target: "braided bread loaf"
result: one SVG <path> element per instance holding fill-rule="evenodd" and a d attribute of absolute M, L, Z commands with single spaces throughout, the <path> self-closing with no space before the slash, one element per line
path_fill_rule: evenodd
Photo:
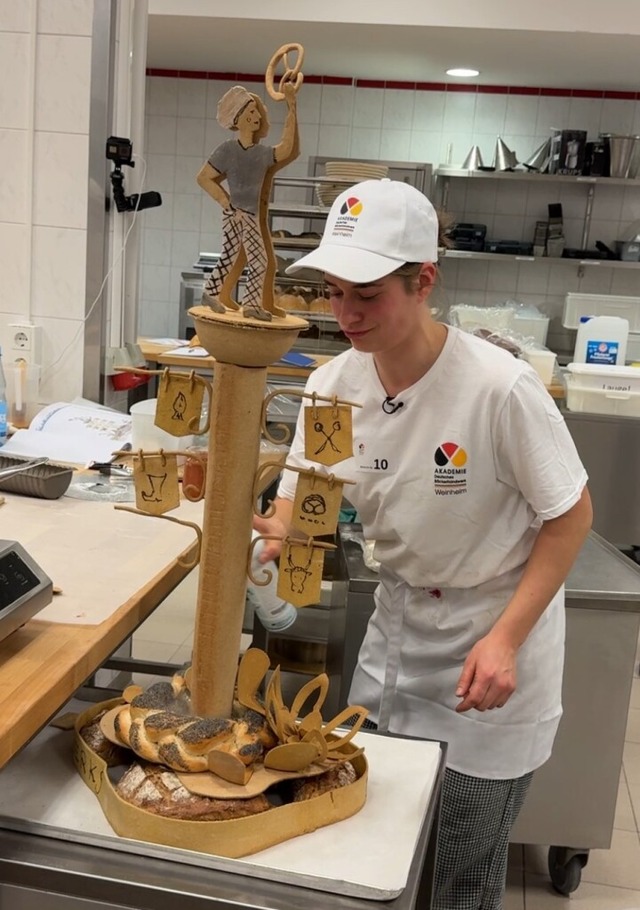
<path fill-rule="evenodd" d="M 209 770 L 208 754 L 214 750 L 227 752 L 235 756 L 246 766 L 261 758 L 265 750 L 273 747 L 277 741 L 262 715 L 235 702 L 231 719 L 198 717 L 189 713 L 189 701 L 182 678 L 178 677 L 173 683 L 163 682 L 154 684 L 146 691 L 134 697 L 129 704 L 123 705 L 114 718 L 114 728 L 117 738 L 139 756 L 149 762 L 161 764 L 179 772 L 200 772 Z"/>

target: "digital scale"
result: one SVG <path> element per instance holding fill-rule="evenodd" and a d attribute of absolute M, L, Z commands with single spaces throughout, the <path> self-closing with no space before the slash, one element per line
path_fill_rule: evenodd
<path fill-rule="evenodd" d="M 11 540 L 0 540 L 0 640 L 4 639 L 23 625 L 37 613 L 51 602 L 53 595 L 53 583 L 20 544 Z"/>

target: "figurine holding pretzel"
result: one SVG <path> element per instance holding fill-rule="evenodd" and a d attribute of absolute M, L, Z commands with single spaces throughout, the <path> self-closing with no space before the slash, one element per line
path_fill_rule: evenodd
<path fill-rule="evenodd" d="M 276 268 L 275 258 L 267 224 L 267 207 L 274 173 L 297 157 L 299 153 L 299 139 L 296 112 L 296 95 L 303 81 L 301 69 L 304 53 L 301 44 L 283 45 L 273 56 L 266 71 L 265 81 L 268 94 L 276 101 L 286 100 L 288 111 L 279 143 L 272 147 L 259 144 L 269 131 L 268 112 L 259 96 L 238 85 L 228 90 L 218 102 L 217 118 L 220 125 L 238 134 L 236 138 L 225 141 L 214 150 L 197 175 L 197 184 L 223 208 L 223 239 L 221 256 L 205 285 L 201 303 L 219 313 L 240 309 L 232 297 L 232 291 L 246 263 L 248 267 L 248 277 L 241 309 L 243 316 L 266 321 L 286 313 L 275 306 L 273 284 Z M 281 60 L 286 68 L 277 90 L 274 85 L 274 73 Z M 287 53 L 291 51 L 298 52 L 294 67 L 289 67 Z"/>

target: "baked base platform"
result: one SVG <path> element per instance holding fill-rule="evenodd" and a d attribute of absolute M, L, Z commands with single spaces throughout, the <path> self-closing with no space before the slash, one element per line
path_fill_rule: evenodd
<path fill-rule="evenodd" d="M 389 900 L 399 896 L 405 888 L 421 826 L 431 806 L 440 760 L 439 743 L 358 733 L 357 744 L 365 747 L 369 765 L 368 798 L 361 811 L 352 817 L 239 860 L 118 837 L 105 818 L 96 797 L 83 782 L 73 766 L 72 749 L 73 733 L 47 727 L 0 772 L 0 827 L 133 854 L 276 881 L 324 891 L 375 900 Z M 88 704 L 74 701 L 63 710 L 85 711 Z M 393 832 L 393 850 L 389 849 L 389 832 Z"/>

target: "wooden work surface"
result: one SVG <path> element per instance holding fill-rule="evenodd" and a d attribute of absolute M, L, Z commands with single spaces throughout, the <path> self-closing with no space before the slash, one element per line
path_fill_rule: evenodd
<path fill-rule="evenodd" d="M 168 535 L 177 541 L 173 558 L 169 558 L 163 570 L 150 577 L 143 557 L 137 562 L 131 558 L 130 543 L 125 537 L 120 543 L 123 551 L 119 554 L 117 538 L 105 551 L 102 573 L 95 576 L 95 597 L 109 597 L 109 576 L 127 570 L 129 594 L 124 601 L 114 602 L 112 614 L 98 625 L 88 625 L 42 621 L 35 618 L 0 643 L 0 768 L 5 765 L 47 722 L 50 718 L 189 573 L 177 560 L 186 557 L 187 563 L 195 551 L 195 542 L 184 547 L 184 535 L 174 535 L 175 524 L 157 521 L 156 536 Z M 82 538 L 88 554 L 94 546 L 94 528 L 88 526 L 84 535 L 77 535 L 78 509 L 68 511 L 74 523 L 74 539 Z M 72 554 L 79 573 L 86 554 L 79 550 Z M 261 479 L 265 490 L 279 471 L 275 468 Z M 72 529 L 60 526 L 52 548 Z M 31 553 L 44 569 L 46 552 Z M 45 515 L 50 501 L 37 499 Z M 113 514 L 113 504 L 104 503 L 105 515 Z M 24 497 L 13 496 L 11 506 Z M 66 589 L 74 582 L 65 581 Z M 31 507 L 37 500 L 29 500 Z M 94 516 L 93 507 L 88 513 Z"/>
<path fill-rule="evenodd" d="M 175 346 L 156 344 L 150 341 L 144 339 L 137 341 L 144 357 L 148 362 L 165 366 L 171 366 L 197 370 L 212 370 L 216 360 L 212 356 L 203 357 L 167 356 L 166 351 L 174 349 Z M 272 379 L 276 377 L 306 379 L 316 366 L 320 366 L 332 360 L 333 355 L 313 355 L 314 367 L 307 368 L 290 366 L 282 363 L 274 364 L 267 369 L 268 378 Z M 546 387 L 549 393 L 555 400 L 564 399 L 566 394 L 565 388 L 561 375 L 556 371 L 551 385 Z"/>
<path fill-rule="evenodd" d="M 165 352 L 175 349 L 175 345 L 158 344 L 145 339 L 138 340 L 138 345 L 146 361 L 164 366 L 170 366 L 188 369 L 212 371 L 215 364 L 215 358 L 211 356 L 191 356 L 169 355 Z M 275 377 L 306 379 L 315 367 L 319 366 L 331 360 L 331 355 L 317 355 L 307 354 L 313 358 L 314 363 L 313 367 L 304 367 L 294 366 L 283 363 L 276 363 L 267 368 L 267 376 L 269 380 Z"/>

